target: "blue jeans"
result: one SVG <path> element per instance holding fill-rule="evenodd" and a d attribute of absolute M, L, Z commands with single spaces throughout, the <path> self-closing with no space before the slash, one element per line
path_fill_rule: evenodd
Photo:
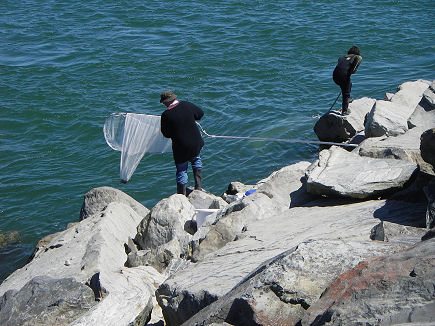
<path fill-rule="evenodd" d="M 188 162 L 181 163 L 179 164 L 175 164 L 176 166 L 176 178 L 177 184 L 183 184 L 183 185 L 188 183 L 188 177 L 187 173 L 188 165 L 189 160 Z M 198 156 L 190 160 L 191 166 L 192 164 L 192 169 L 202 169 L 202 162 L 200 157 L 198 154 Z"/>

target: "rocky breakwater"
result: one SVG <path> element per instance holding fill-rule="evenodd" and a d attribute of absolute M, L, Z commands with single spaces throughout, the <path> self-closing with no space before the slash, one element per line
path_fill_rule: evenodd
<path fill-rule="evenodd" d="M 433 139 L 434 131 L 434 83 L 417 81 L 402 84 L 395 94 L 386 94 L 389 100 L 357 99 L 350 104 L 350 115 L 342 116 L 332 111 L 320 119 L 340 121 L 324 130 L 320 140 L 354 142 L 360 145 L 350 151 L 337 147 L 322 150 L 315 162 L 302 162 L 284 167 L 253 185 L 232 182 L 221 197 L 203 191 L 192 191 L 188 197 L 173 195 L 160 201 L 150 211 L 119 190 L 106 187 L 91 190 L 85 197 L 79 222 L 39 243 L 31 261 L 0 284 L 0 325 L 312 325 L 382 325 L 401 324 L 426 325 L 435 323 L 435 243 L 433 225 L 435 208 L 434 153 Z M 382 119 L 392 109 L 391 117 L 399 117 L 396 124 Z M 315 128 L 317 135 L 321 127 L 321 121 Z"/>

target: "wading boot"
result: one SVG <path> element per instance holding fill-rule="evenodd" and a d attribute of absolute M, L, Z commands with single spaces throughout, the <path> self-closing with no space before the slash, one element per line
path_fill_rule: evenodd
<path fill-rule="evenodd" d="M 202 190 L 201 186 L 202 180 L 202 169 L 193 169 L 193 173 L 195 182 L 195 186 L 194 189 L 197 190 Z"/>
<path fill-rule="evenodd" d="M 186 192 L 187 184 L 178 184 L 177 182 L 177 194 L 182 194 L 186 196 Z"/>

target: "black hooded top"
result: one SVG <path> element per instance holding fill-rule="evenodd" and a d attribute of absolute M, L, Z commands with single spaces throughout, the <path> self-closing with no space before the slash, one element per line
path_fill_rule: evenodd
<path fill-rule="evenodd" d="M 170 107 L 163 112 L 161 116 L 161 131 L 165 138 L 172 138 L 172 148 L 174 160 L 176 164 L 184 163 L 199 155 L 200 151 L 204 144 L 203 140 L 195 121 L 201 119 L 204 113 L 198 106 L 186 101 L 180 101 L 176 106 Z"/>

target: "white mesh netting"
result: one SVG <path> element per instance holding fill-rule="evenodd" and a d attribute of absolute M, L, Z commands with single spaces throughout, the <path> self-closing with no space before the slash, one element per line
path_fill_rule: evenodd
<path fill-rule="evenodd" d="M 172 151 L 171 144 L 171 140 L 162 136 L 160 129 L 160 116 L 142 114 L 126 113 L 112 113 L 106 120 L 103 129 L 105 139 L 108 145 L 114 150 L 121 151 L 120 172 L 120 177 L 123 182 L 127 182 L 131 177 L 140 161 L 145 153 L 168 153 Z"/>

